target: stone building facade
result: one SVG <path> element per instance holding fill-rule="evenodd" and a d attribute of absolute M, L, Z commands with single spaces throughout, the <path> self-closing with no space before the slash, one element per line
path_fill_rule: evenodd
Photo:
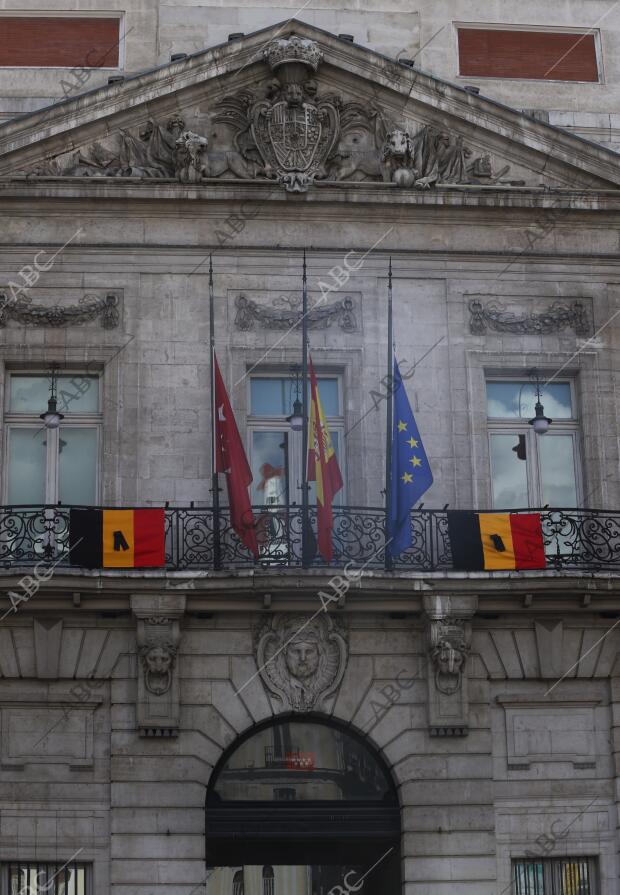
<path fill-rule="evenodd" d="M 24 892 L 20 867 L 70 864 L 93 895 L 341 893 L 388 855 L 364 882 L 366 890 L 423 895 L 539 895 L 610 895 L 618 891 L 620 739 L 618 340 L 618 156 L 609 149 L 386 56 L 319 28 L 294 19 L 6 122 L 0 130 L 3 510 L 0 525 L 0 892 Z M 211 483 L 209 261 L 213 264 L 215 347 L 254 472 L 253 502 L 259 504 L 284 442 L 286 466 L 285 530 L 253 565 L 226 528 L 221 562 L 215 562 Z M 307 261 L 311 351 L 323 388 L 345 482 L 337 519 L 337 559 L 302 569 L 297 551 L 300 455 L 286 424 L 300 353 L 299 313 L 304 249 Z M 391 258 L 396 349 L 435 479 L 413 521 L 417 551 L 386 571 L 382 555 L 388 271 Z M 167 508 L 166 569 L 83 569 L 66 556 L 68 505 Z M 547 564 L 545 570 L 460 572 L 451 567 L 445 509 L 542 508 Z M 58 364 L 64 424 L 39 432 L 49 363 Z M 540 443 L 527 425 L 535 369 L 553 427 Z M 331 803 L 309 829 L 303 799 Z M 339 868 L 336 877 L 302 870 L 324 864 Z M 266 787 L 273 792 L 272 813 L 259 814 Z M 284 807 L 288 823 L 273 829 L 274 809 Z M 244 779 L 255 795 L 240 808 Z"/>

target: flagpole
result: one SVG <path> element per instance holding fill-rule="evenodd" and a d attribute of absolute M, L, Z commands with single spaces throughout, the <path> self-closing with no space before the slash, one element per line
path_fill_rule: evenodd
<path fill-rule="evenodd" d="M 308 559 L 308 547 L 309 525 L 308 512 L 309 508 L 307 468 L 308 464 L 308 390 L 307 386 L 308 366 L 308 303 L 306 253 L 304 247 L 303 260 L 302 293 L 302 361 L 301 383 L 302 387 L 302 415 L 303 419 L 302 436 L 302 567 L 306 568 L 309 564 Z"/>
<path fill-rule="evenodd" d="M 386 544 L 389 536 L 389 521 L 391 513 L 391 488 L 392 454 L 393 406 L 394 375 L 393 352 L 392 268 L 392 260 L 390 255 L 388 275 L 388 317 L 387 350 L 387 373 L 388 393 L 386 415 L 386 461 L 385 484 L 385 530 Z M 389 571 L 392 567 L 392 557 L 387 546 L 385 552 L 385 569 Z"/>
<path fill-rule="evenodd" d="M 211 431 L 212 500 L 213 516 L 214 544 L 214 570 L 221 569 L 220 520 L 219 485 L 216 463 L 216 446 L 215 442 L 216 434 L 215 371 L 215 341 L 214 318 L 214 290 L 212 257 L 210 254 L 209 265 L 209 310 L 210 332 L 210 377 Z"/>

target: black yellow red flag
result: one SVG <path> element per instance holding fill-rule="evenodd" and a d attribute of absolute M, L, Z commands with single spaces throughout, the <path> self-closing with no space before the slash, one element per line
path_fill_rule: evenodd
<path fill-rule="evenodd" d="M 132 568 L 161 567 L 165 565 L 165 509 L 150 509 L 71 509 L 69 533 L 70 559 L 71 564 L 89 568 Z"/>
<path fill-rule="evenodd" d="M 545 569 L 546 563 L 540 513 L 477 513 L 469 511 L 447 511 L 448 529 L 454 568 L 466 571 L 479 571 Z"/>

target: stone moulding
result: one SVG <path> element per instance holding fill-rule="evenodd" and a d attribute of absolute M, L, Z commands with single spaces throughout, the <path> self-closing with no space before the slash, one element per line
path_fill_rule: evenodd
<path fill-rule="evenodd" d="M 27 297 L 10 298 L 6 292 L 0 292 L 0 328 L 5 328 L 10 320 L 29 326 L 41 326 L 59 327 L 82 324 L 99 318 L 104 329 L 116 328 L 120 322 L 119 304 L 120 298 L 118 294 L 109 292 L 102 296 L 88 294 L 82 297 L 76 304 L 64 306 L 35 304 Z"/>
<path fill-rule="evenodd" d="M 267 307 L 259 304 L 242 293 L 238 295 L 235 301 L 237 312 L 235 318 L 235 326 L 242 331 L 252 331 L 256 324 L 265 329 L 287 330 L 301 326 L 301 300 L 297 301 L 292 297 L 287 297 L 286 307 L 282 310 L 275 306 L 278 300 L 274 301 L 274 307 Z M 309 329 L 329 329 L 334 321 L 345 332 L 353 332 L 358 329 L 354 301 L 351 296 L 347 296 L 332 304 L 318 307 L 318 303 L 307 314 Z"/>
<path fill-rule="evenodd" d="M 570 304 L 553 303 L 546 311 L 520 314 L 505 309 L 497 304 L 491 303 L 485 305 L 476 298 L 469 301 L 470 320 L 469 324 L 470 334 L 483 335 L 489 330 L 497 332 L 543 335 L 561 331 L 570 328 L 579 336 L 590 336 L 592 331 L 584 304 L 580 301 L 575 301 Z"/>

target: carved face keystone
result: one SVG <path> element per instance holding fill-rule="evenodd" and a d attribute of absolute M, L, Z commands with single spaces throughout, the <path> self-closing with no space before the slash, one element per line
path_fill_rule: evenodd
<path fill-rule="evenodd" d="M 285 657 L 286 665 L 291 675 L 301 680 L 304 680 L 317 673 L 319 662 L 319 652 L 317 644 L 312 642 L 298 641 L 293 641 L 287 648 L 285 652 Z"/>

